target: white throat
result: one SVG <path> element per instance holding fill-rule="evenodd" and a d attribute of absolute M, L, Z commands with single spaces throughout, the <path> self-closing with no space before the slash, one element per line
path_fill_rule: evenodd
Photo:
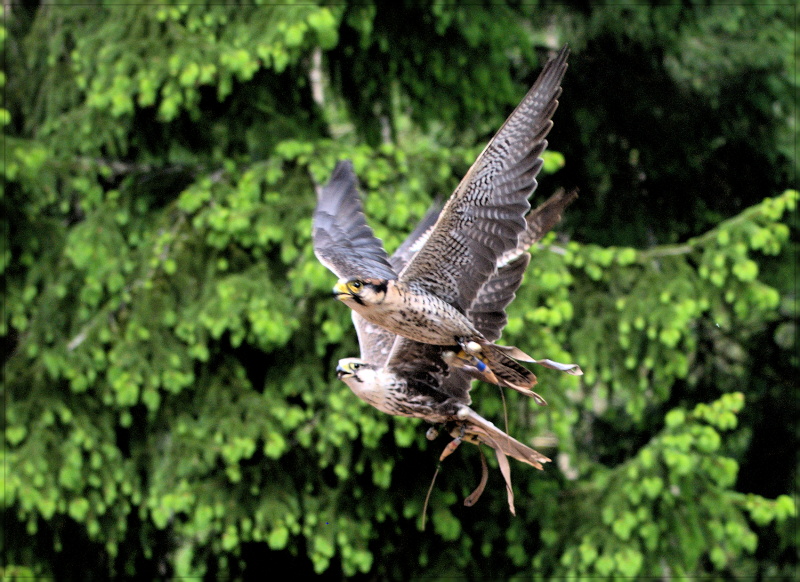
<path fill-rule="evenodd" d="M 343 379 L 348 386 L 356 396 L 381 411 L 390 414 L 394 414 L 385 406 L 387 395 L 387 391 L 396 381 L 393 375 L 383 370 L 378 371 L 371 369 L 364 369 L 357 372 L 355 376 L 348 377 Z"/>

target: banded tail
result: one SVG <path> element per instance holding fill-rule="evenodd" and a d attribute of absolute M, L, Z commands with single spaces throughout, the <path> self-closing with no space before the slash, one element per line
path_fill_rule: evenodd
<path fill-rule="evenodd" d="M 475 345 L 467 345 L 466 350 L 488 368 L 481 370 L 479 366 L 476 369 L 484 380 L 501 386 L 505 386 L 534 399 L 536 403 L 543 406 L 547 404 L 541 396 L 529 389 L 537 383 L 537 379 L 535 375 L 516 361 L 518 360 L 534 362 L 535 360 L 514 346 L 501 346 L 488 342 L 470 342 L 470 344 L 477 344 L 480 349 L 474 350 Z"/>
<path fill-rule="evenodd" d="M 440 461 L 451 454 L 464 439 L 476 445 L 485 444 L 494 450 L 500 470 L 505 482 L 509 509 L 512 515 L 516 515 L 514 503 L 514 497 L 510 473 L 509 456 L 541 470 L 543 463 L 550 462 L 549 458 L 514 439 L 471 409 L 465 406 L 460 409 L 458 413 L 459 420 L 447 424 L 447 428 L 454 439 L 445 449 L 440 456 Z M 464 501 L 464 506 L 471 506 L 475 504 L 481 495 L 486 485 L 488 478 L 488 470 L 483 453 L 481 451 L 482 475 L 479 485 Z M 435 438 L 435 433 L 432 438 L 430 429 L 427 435 L 429 439 Z"/>
<path fill-rule="evenodd" d="M 523 444 L 507 434 L 490 422 L 470 409 L 463 423 L 465 437 L 472 437 L 492 448 L 497 452 L 514 458 L 541 470 L 543 469 L 542 464 L 551 460 L 537 451 Z M 451 431 L 452 436 L 459 436 L 461 426 L 458 426 Z"/>

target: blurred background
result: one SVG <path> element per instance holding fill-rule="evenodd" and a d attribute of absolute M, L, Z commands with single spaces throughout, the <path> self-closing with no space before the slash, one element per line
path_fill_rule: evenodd
<path fill-rule="evenodd" d="M 9 577 L 103 580 L 109 577 L 247 579 L 284 571 L 333 579 L 640 577 L 792 578 L 797 568 L 798 373 L 797 328 L 797 108 L 796 8 L 789 5 L 620 6 L 609 3 L 486 2 L 459 8 L 444 2 L 311 2 L 258 6 L 201 2 L 174 4 L 11 2 L 3 3 L 3 251 L 3 423 L 2 574 Z M 572 51 L 535 205 L 560 187 L 581 189 L 565 220 L 537 246 L 502 339 L 537 357 L 581 364 L 583 378 L 536 369 L 546 409 L 508 393 L 509 433 L 554 459 L 542 472 L 512 460 L 517 517 L 509 515 L 503 481 L 492 458 L 487 490 L 472 509 L 461 502 L 480 480 L 480 451 L 466 444 L 444 462 L 429 502 L 427 529 L 419 531 L 425 493 L 447 439 L 428 442 L 421 421 L 387 417 L 361 402 L 334 376 L 337 359 L 359 354 L 349 310 L 329 297 L 335 278 L 313 256 L 310 238 L 315 183 L 325 183 L 337 159 L 351 158 L 360 178 L 368 219 L 391 253 L 438 195 L 446 198 L 554 52 L 568 42 Z M 479 385 L 472 390 L 475 409 L 502 427 L 504 413 L 497 386 Z"/>

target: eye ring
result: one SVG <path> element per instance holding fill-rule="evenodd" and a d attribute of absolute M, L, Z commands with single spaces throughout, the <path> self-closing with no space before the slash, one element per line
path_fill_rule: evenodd
<path fill-rule="evenodd" d="M 361 281 L 352 281 L 349 285 L 352 290 L 358 291 L 363 285 Z"/>

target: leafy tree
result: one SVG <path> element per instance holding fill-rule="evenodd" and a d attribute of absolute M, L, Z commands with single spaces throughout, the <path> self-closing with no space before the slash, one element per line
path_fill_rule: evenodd
<path fill-rule="evenodd" d="M 4 4 L 4 59 L 3 273 L 4 411 L 3 575 L 106 579 L 110 575 L 236 577 L 264 574 L 284 565 L 299 573 L 390 578 L 552 576 L 789 576 L 797 564 L 796 514 L 797 414 L 796 207 L 793 109 L 793 12 L 786 6 L 534 6 L 528 3 L 459 7 L 433 2 L 229 6 L 202 2 L 153 6 L 107 3 L 95 5 Z M 447 195 L 539 71 L 549 51 L 567 40 L 574 48 L 538 197 L 560 184 L 582 188 L 559 234 L 542 241 L 510 312 L 504 340 L 534 354 L 582 364 L 582 379 L 540 371 L 546 410 L 509 395 L 510 432 L 555 459 L 543 473 L 513 466 L 518 517 L 508 515 L 500 476 L 494 471 L 482 500 L 473 509 L 460 506 L 478 479 L 477 450 L 466 446 L 447 460 L 431 499 L 431 529 L 417 531 L 426 488 L 443 443 L 429 443 L 415 420 L 384 417 L 355 398 L 333 373 L 337 359 L 358 353 L 347 309 L 329 299 L 331 274 L 314 259 L 309 238 L 315 183 L 325 182 L 336 159 L 351 158 L 362 180 L 367 215 L 390 251 L 408 234 L 436 194 Z M 476 409 L 497 421 L 503 414 L 496 388 L 481 385 L 473 391 Z"/>

